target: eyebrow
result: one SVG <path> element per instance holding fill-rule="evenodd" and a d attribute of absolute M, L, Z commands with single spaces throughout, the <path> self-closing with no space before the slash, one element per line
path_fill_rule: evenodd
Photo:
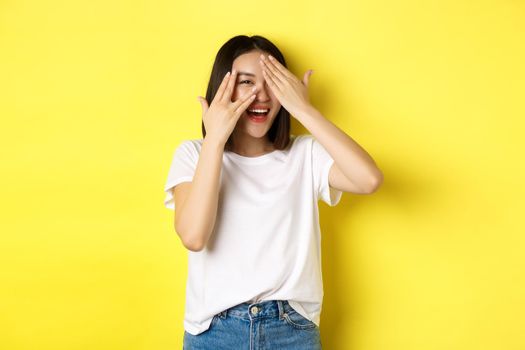
<path fill-rule="evenodd" d="M 246 72 L 238 72 L 238 75 L 244 75 L 251 76 L 255 77 L 255 74 L 250 73 Z"/>

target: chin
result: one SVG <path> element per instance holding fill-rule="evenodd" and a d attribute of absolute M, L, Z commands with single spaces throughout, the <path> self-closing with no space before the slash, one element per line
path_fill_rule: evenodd
<path fill-rule="evenodd" d="M 261 138 L 265 137 L 269 129 L 258 128 L 257 130 L 253 130 L 253 129 L 248 127 L 246 131 L 247 134 L 254 138 Z"/>

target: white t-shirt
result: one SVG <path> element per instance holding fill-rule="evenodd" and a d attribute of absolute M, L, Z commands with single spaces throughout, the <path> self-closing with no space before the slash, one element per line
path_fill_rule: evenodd
<path fill-rule="evenodd" d="M 323 295 L 321 260 L 321 241 L 318 208 L 318 199 L 333 207 L 341 200 L 342 192 L 330 187 L 328 179 L 329 170 L 334 161 L 326 150 L 311 134 L 291 135 L 293 142 L 284 150 L 278 150 L 256 157 L 248 157 L 224 150 L 220 182 L 217 218 L 213 231 L 205 248 L 198 252 L 188 251 L 188 268 L 184 328 L 188 333 L 196 335 L 208 329 L 215 314 L 238 304 L 249 301 L 253 303 L 268 300 L 286 300 L 300 314 L 319 326 Z M 185 140 L 176 148 L 164 190 L 166 194 L 164 205 L 170 209 L 175 209 L 172 187 L 182 182 L 192 181 L 202 144 L 203 139 Z"/>

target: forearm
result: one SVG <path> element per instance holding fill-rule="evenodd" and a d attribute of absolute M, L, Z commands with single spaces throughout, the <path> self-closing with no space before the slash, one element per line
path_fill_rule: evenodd
<path fill-rule="evenodd" d="M 180 214 L 177 232 L 183 235 L 186 241 L 199 250 L 205 246 L 211 235 L 215 224 L 218 206 L 218 200 L 220 185 L 219 183 L 224 149 L 224 145 L 212 139 L 205 138 L 203 143 L 190 190 L 187 198 L 180 209 Z"/>
<path fill-rule="evenodd" d="M 371 156 L 355 141 L 348 135 L 321 114 L 318 110 L 312 107 L 302 109 L 297 118 L 305 128 L 307 128 L 315 138 L 325 148 L 346 178 L 363 188 L 367 188 L 371 182 L 376 182 L 382 178 L 382 173 Z"/>

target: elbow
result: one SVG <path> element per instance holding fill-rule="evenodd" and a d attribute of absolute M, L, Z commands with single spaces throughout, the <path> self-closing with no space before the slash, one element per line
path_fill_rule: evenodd
<path fill-rule="evenodd" d="M 204 244 L 197 242 L 184 242 L 183 240 L 183 244 L 185 248 L 193 252 L 198 252 L 203 250 L 204 246 Z"/>
<path fill-rule="evenodd" d="M 382 173 L 379 169 L 374 176 L 372 176 L 369 184 L 365 192 L 367 194 L 371 194 L 377 191 L 381 186 L 383 182 L 384 178 Z"/>
<path fill-rule="evenodd" d="M 185 231 L 178 229 L 175 226 L 175 230 L 179 236 L 184 247 L 189 250 L 193 252 L 197 252 L 201 251 L 204 247 L 205 246 L 202 242 L 202 241 L 203 240 L 196 238 L 200 236 L 193 234 L 189 234 Z"/>
<path fill-rule="evenodd" d="M 183 237 L 185 236 L 180 235 L 181 241 L 184 247 L 189 250 L 193 252 L 198 252 L 204 249 L 205 244 L 202 243 L 202 240 L 198 239 L 192 238 L 192 236 L 188 237 Z"/>

